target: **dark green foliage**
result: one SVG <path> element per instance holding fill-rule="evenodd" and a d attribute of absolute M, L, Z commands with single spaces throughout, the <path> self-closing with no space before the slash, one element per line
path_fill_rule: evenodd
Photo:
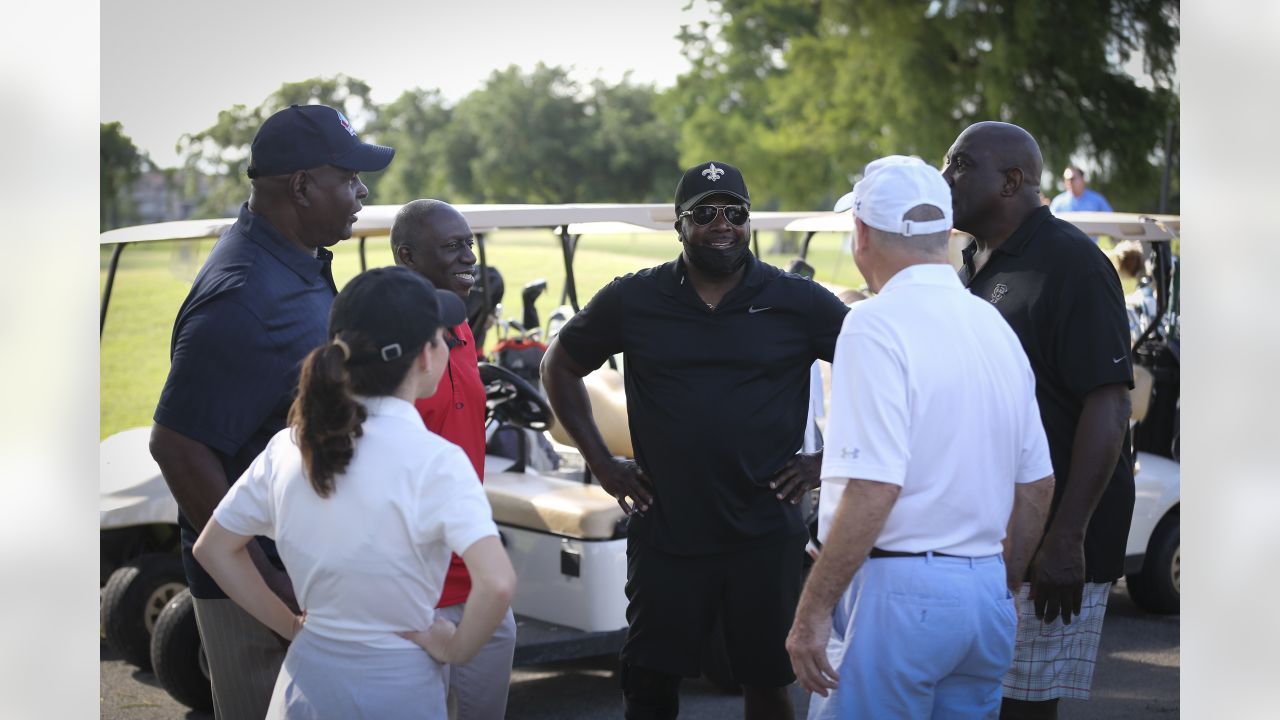
<path fill-rule="evenodd" d="M 129 137 L 125 135 L 119 122 L 100 123 L 100 230 L 106 230 L 128 224 L 133 220 L 133 204 L 128 192 L 129 186 L 139 177 L 149 164 L 145 155 L 140 152 Z"/>
<path fill-rule="evenodd" d="M 848 188 L 849 178 L 875 157 L 893 153 L 916 154 L 937 165 L 960 130 L 974 121 L 992 119 L 1016 122 L 1038 138 L 1046 159 L 1047 196 L 1061 190 L 1060 172 L 1067 163 L 1088 160 L 1100 170 L 1089 182 L 1121 210 L 1157 210 L 1166 128 L 1179 112 L 1173 58 L 1179 39 L 1177 3 L 1152 0 L 1097 0 L 1069 3 L 1046 0 L 973 0 L 822 2 L 811 0 L 720 0 L 721 20 L 711 26 L 685 30 L 681 37 L 693 69 L 676 85 L 675 98 L 682 127 L 681 160 L 689 163 L 712 156 L 739 163 L 764 203 L 800 207 L 824 206 Z M 1143 56 L 1152 87 L 1142 86 L 1122 68 L 1135 55 Z"/>

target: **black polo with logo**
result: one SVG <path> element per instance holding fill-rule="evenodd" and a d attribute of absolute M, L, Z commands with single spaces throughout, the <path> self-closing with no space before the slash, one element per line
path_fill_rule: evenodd
<path fill-rule="evenodd" d="M 622 352 L 629 425 L 637 462 L 654 484 L 656 502 L 644 515 L 632 517 L 630 533 L 651 546 L 672 554 L 702 554 L 735 550 L 806 534 L 797 506 L 779 501 L 767 482 L 801 447 L 808 410 L 810 367 L 817 358 L 831 361 L 846 307 L 822 285 L 751 258 L 742 281 L 712 310 L 700 299 L 686 275 L 682 256 L 674 261 L 615 279 L 560 331 L 559 344 L 582 366 L 595 369 L 615 353 Z"/>
<path fill-rule="evenodd" d="M 1128 325 L 1121 284 L 1112 264 L 1090 238 L 1074 226 L 1053 216 L 1046 206 L 1035 210 L 997 250 L 975 276 L 973 258 L 977 244 L 972 243 L 964 249 L 960 279 L 974 294 L 991 302 L 1010 324 L 1020 340 L 1035 374 L 1039 407 L 1049 445 L 1056 483 L 1050 518 L 1056 512 L 1069 478 L 1072 449 L 1085 395 L 1101 386 L 1118 383 L 1133 388 Z M 1129 436 L 1126 432 L 1120 459 L 1091 519 L 1085 543 L 1087 581 L 1109 582 L 1121 577 L 1135 494 Z"/>

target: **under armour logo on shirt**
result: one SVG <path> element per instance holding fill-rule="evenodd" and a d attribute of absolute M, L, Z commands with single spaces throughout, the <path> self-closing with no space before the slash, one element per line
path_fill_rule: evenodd
<path fill-rule="evenodd" d="M 851 449 L 846 447 L 841 449 L 841 459 L 858 459 L 860 453 L 860 449 L 856 448 Z"/>

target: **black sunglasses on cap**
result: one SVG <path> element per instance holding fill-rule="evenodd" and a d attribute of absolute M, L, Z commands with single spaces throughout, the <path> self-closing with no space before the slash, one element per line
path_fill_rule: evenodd
<path fill-rule="evenodd" d="M 706 204 L 696 206 L 679 214 L 680 219 L 690 215 L 695 225 L 704 226 L 713 222 L 719 213 L 723 211 L 725 217 L 728 222 L 736 226 L 741 226 L 749 220 L 749 209 L 743 205 L 714 205 Z"/>

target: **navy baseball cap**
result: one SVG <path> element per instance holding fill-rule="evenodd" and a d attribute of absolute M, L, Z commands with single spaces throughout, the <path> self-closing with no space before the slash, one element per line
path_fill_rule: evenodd
<path fill-rule="evenodd" d="M 275 113 L 262 124 L 252 141 L 248 177 L 253 178 L 285 175 L 326 165 L 332 165 L 356 172 L 373 172 L 386 168 L 394 156 L 393 148 L 361 142 L 346 117 L 336 109 L 323 105 L 295 105 Z"/>
<path fill-rule="evenodd" d="M 368 352 L 354 346 L 348 363 L 355 364 L 376 360 L 389 361 L 406 354 L 417 353 L 440 327 L 451 328 L 466 320 L 466 311 L 462 300 L 453 291 L 439 290 L 419 274 L 403 266 L 391 266 L 372 269 L 359 274 L 346 284 L 333 300 L 328 323 L 329 338 L 333 338 L 346 329 L 372 338 L 374 350 Z"/>
<path fill-rule="evenodd" d="M 741 173 L 736 167 L 722 162 L 710 161 L 694 166 L 686 171 L 677 186 L 675 196 L 675 205 L 677 214 L 690 208 L 708 196 L 719 193 L 725 193 L 737 198 L 749 206 L 750 200 L 746 185 Z"/>

